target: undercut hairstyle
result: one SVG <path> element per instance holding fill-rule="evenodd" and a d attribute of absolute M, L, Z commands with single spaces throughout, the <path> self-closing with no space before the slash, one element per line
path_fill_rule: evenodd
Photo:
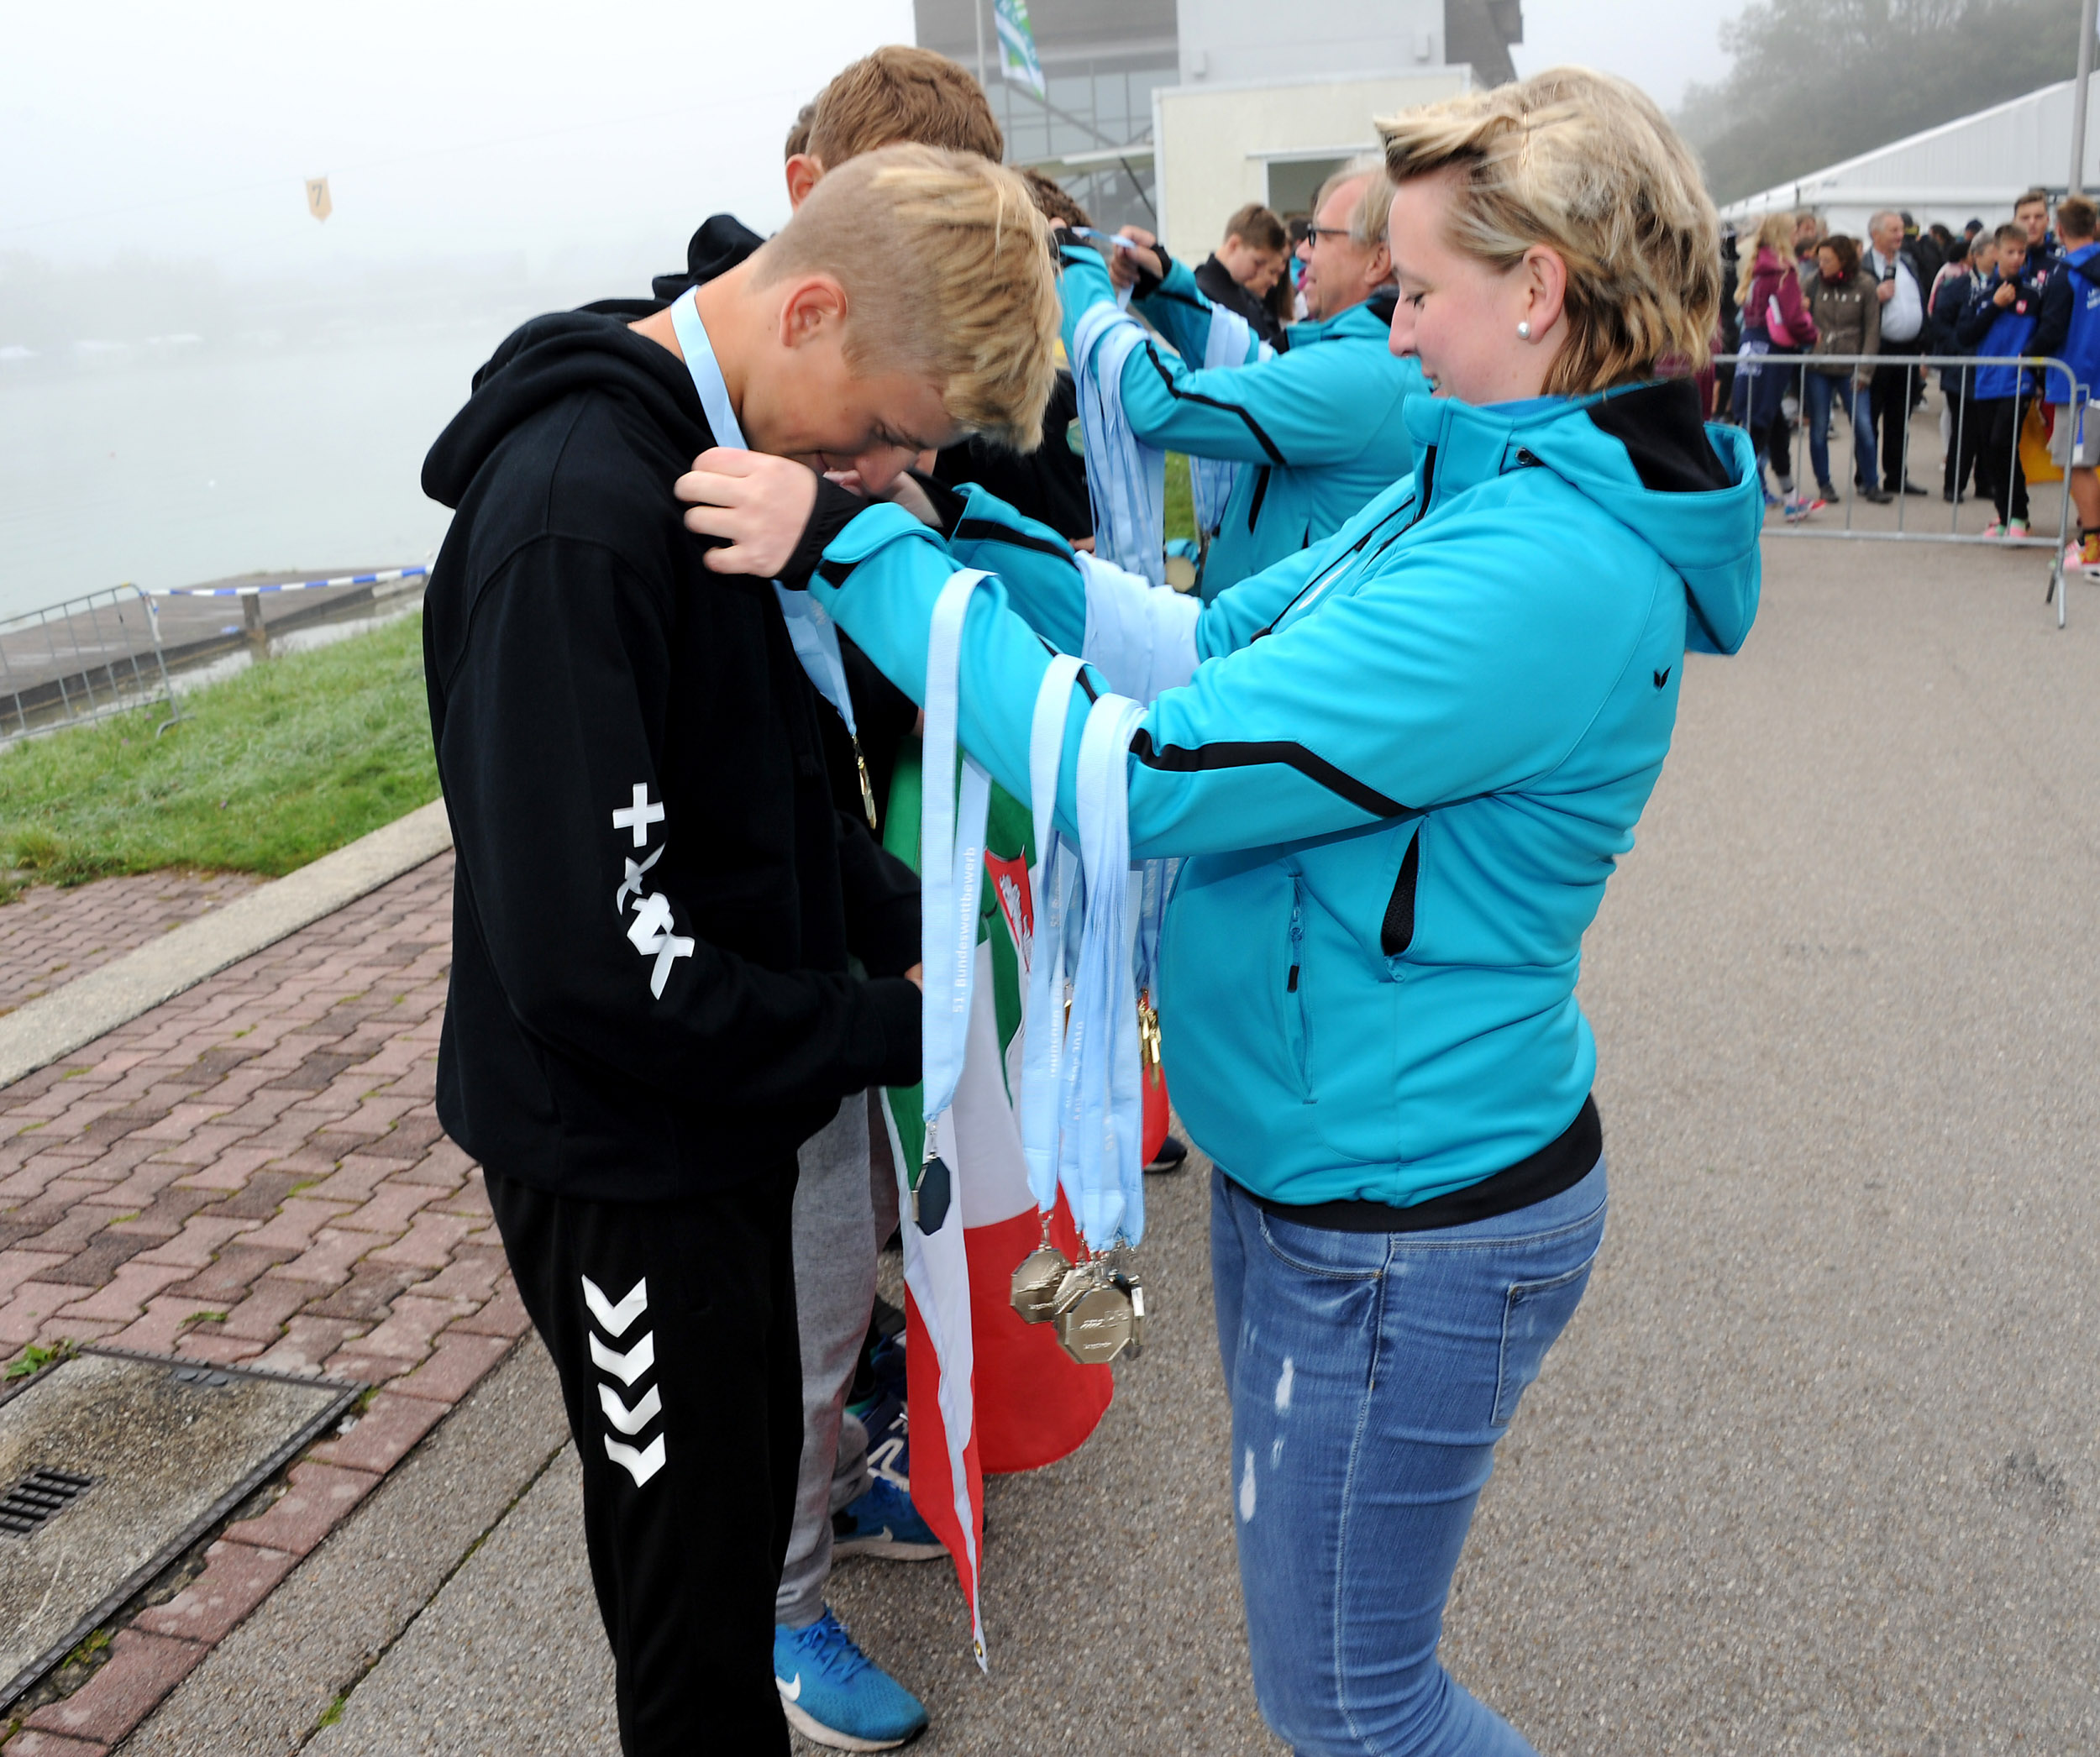
<path fill-rule="evenodd" d="M 2091 241 L 2100 229 L 2100 210 L 2092 200 L 2082 196 L 2070 195 L 2057 202 L 2055 213 L 2059 236 Z"/>
<path fill-rule="evenodd" d="M 1843 284 L 1851 282 L 1858 271 L 1861 260 L 1861 249 L 1857 241 L 1845 233 L 1833 233 L 1820 239 L 1817 247 L 1819 250 L 1830 250 L 1837 257 L 1840 265 L 1839 283 Z"/>
<path fill-rule="evenodd" d="M 1384 159 L 1376 153 L 1360 156 L 1324 180 L 1313 203 L 1312 216 L 1315 223 L 1336 191 L 1358 177 L 1365 180 L 1358 198 L 1350 206 L 1347 224 L 1352 242 L 1368 248 L 1384 242 L 1394 190 Z"/>
<path fill-rule="evenodd" d="M 2046 211 L 2050 202 L 2048 191 L 2037 186 L 2028 190 L 2015 199 L 2013 209 L 2016 214 L 2020 208 L 2033 203 L 2041 203 Z"/>
<path fill-rule="evenodd" d="M 1261 251 L 1285 252 L 1289 244 L 1288 231 L 1280 218 L 1266 205 L 1258 202 L 1246 204 L 1227 220 L 1223 236 L 1227 240 L 1236 236 L 1249 248 Z"/>
<path fill-rule="evenodd" d="M 979 155 L 906 144 L 858 155 L 824 176 L 785 225 L 754 257 L 756 283 L 770 286 L 795 274 L 822 273 L 835 278 L 846 292 L 844 359 L 857 375 L 896 370 L 922 375 L 936 385 L 949 417 L 963 429 L 1023 454 L 1041 444 L 1042 414 L 1055 379 L 1053 350 L 1059 333 L 1061 306 L 1047 228 L 1020 174 Z"/>
<path fill-rule="evenodd" d="M 1094 223 L 1084 207 L 1061 186 L 1034 168 L 1021 168 L 1019 173 L 1026 186 L 1038 212 L 1047 220 L 1061 220 L 1068 226 L 1092 228 Z"/>
<path fill-rule="evenodd" d="M 1561 67 L 1488 90 L 1469 92 L 1380 122 L 1389 172 L 1395 183 L 1455 171 L 1446 234 L 1454 249 L 1508 273 L 1533 245 L 1552 249 L 1567 265 L 1563 310 L 1569 332 L 1543 386 L 1549 394 L 1581 394 L 1655 376 L 1666 359 L 1673 371 L 1694 372 L 1708 362 L 1720 304 L 1719 222 L 1694 159 L 1657 105 L 1628 81 L 1580 67 Z"/>
<path fill-rule="evenodd" d="M 980 155 L 995 161 L 1004 157 L 1004 138 L 980 85 L 961 64 L 930 50 L 907 45 L 887 45 L 850 65 L 832 80 L 816 99 L 806 149 L 829 172 L 861 155 L 890 145 L 911 143 Z"/>
<path fill-rule="evenodd" d="M 2029 248 L 2029 239 L 2025 227 L 2016 221 L 2004 223 L 1997 228 L 1994 235 L 1996 240 L 2000 245 L 2016 244 L 2024 254 Z"/>
<path fill-rule="evenodd" d="M 810 135 L 816 105 L 814 99 L 801 107 L 787 135 L 785 144 L 784 158 L 790 159 L 807 151 Z"/>

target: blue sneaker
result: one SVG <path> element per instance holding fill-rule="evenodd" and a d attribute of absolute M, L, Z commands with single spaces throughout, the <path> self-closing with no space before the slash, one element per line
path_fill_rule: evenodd
<path fill-rule="evenodd" d="M 787 1720 L 800 1733 L 822 1746 L 845 1751 L 877 1751 L 904 1745 L 926 1730 L 929 1718 L 919 1701 L 861 1651 L 828 1607 L 817 1622 L 801 1630 L 775 1625 L 773 1670 Z"/>
<path fill-rule="evenodd" d="M 946 1555 L 945 1548 L 914 1508 L 907 1494 L 879 1474 L 869 1490 L 832 1518 L 834 1556 L 864 1554 L 894 1560 L 927 1561 Z"/>

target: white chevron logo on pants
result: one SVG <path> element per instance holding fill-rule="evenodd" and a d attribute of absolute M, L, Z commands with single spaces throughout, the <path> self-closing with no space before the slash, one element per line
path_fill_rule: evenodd
<path fill-rule="evenodd" d="M 601 1384 L 599 1388 L 601 1408 L 608 1422 L 621 1433 L 631 1436 L 636 1434 L 660 1412 L 661 1404 L 658 1387 L 652 1386 L 630 1411 L 609 1387 Z"/>
<path fill-rule="evenodd" d="M 654 1363 L 653 1332 L 645 1333 L 633 1347 L 623 1355 L 608 1347 L 594 1335 L 589 1338 L 591 1356 L 594 1366 L 617 1377 L 624 1385 L 632 1386 L 637 1378 L 651 1369 Z"/>
<path fill-rule="evenodd" d="M 615 1304 L 588 1276 L 580 1277 L 583 1294 L 591 1314 L 609 1336 L 617 1339 L 623 1335 L 636 1318 L 647 1309 L 646 1277 L 640 1280 Z"/>
<path fill-rule="evenodd" d="M 645 1447 L 639 1450 L 606 1436 L 604 1442 L 607 1457 L 628 1471 L 638 1487 L 646 1483 L 664 1465 L 665 1459 L 664 1439 L 660 1434 Z"/>

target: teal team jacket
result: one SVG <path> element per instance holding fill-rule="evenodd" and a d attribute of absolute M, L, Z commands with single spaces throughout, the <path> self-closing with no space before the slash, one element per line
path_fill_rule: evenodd
<path fill-rule="evenodd" d="M 1575 996 L 1582 941 L 1669 749 L 1687 650 L 1732 653 L 1748 634 L 1758 600 L 1762 495 L 1751 443 L 1737 429 L 1702 427 L 1689 384 L 1480 409 L 1429 396 L 1405 399 L 1420 466 L 1328 538 L 1222 593 L 1210 605 L 1082 572 L 1055 536 L 975 490 L 947 543 L 891 505 L 863 511 L 830 542 L 810 587 L 886 674 L 921 701 L 931 607 L 958 562 L 999 573 L 973 597 L 964 627 L 960 737 L 1005 788 L 1027 799 L 1030 718 L 1050 646 L 1114 650 L 1119 673 L 1177 680 L 1153 699 L 1131 747 L 1128 803 L 1133 856 L 1187 855 L 1163 926 L 1160 999 L 1169 1083 L 1194 1138 L 1244 1186 L 1287 1204 L 1357 1198 L 1406 1205 L 1473 1183 L 1552 1142 L 1573 1120 L 1591 1087 L 1597 1054 Z M 1098 674 L 1074 688 L 1057 813 L 1070 834 L 1077 743 Z"/>
<path fill-rule="evenodd" d="M 1237 582 L 1325 538 L 1412 468 L 1413 443 L 1401 412 L 1407 400 L 1427 388 L 1417 363 L 1393 357 L 1388 347 L 1391 306 L 1383 300 L 1356 306 L 1330 321 L 1291 326 L 1286 350 L 1257 363 L 1251 336 L 1247 364 L 1202 370 L 1212 307 L 1179 262 L 1139 307 L 1173 345 L 1166 350 L 1150 341 L 1131 351 L 1121 385 L 1126 416 L 1137 438 L 1155 447 L 1243 464 L 1221 527 L 1205 559 L 1200 590 L 1206 603 Z M 1069 353 L 1078 318 L 1090 307 L 1115 298 L 1101 257 L 1090 249 L 1069 246 L 1063 254 L 1064 343 Z"/>

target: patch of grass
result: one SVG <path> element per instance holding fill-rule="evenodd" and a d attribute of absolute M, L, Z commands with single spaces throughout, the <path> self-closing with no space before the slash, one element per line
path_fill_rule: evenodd
<path fill-rule="evenodd" d="M 30 1344 L 5 1368 L 4 1379 L 8 1381 L 28 1377 L 55 1361 L 69 1356 L 73 1351 L 74 1344 L 68 1339 L 61 1339 L 49 1346 Z"/>
<path fill-rule="evenodd" d="M 1196 536 L 1189 458 L 1183 454 L 1169 453 L 1166 459 L 1164 503 L 1164 536 L 1166 539 L 1184 538 L 1194 541 Z"/>
<path fill-rule="evenodd" d="M 191 1314 L 183 1320 L 183 1326 L 206 1324 L 223 1324 L 229 1314 L 223 1311 L 203 1311 Z"/>
<path fill-rule="evenodd" d="M 79 1665 L 86 1664 L 110 1645 L 113 1633 L 108 1627 L 96 1629 L 69 1654 L 63 1664 L 69 1665 Z"/>
<path fill-rule="evenodd" d="M 26 742 L 0 755 L 0 886 L 18 886 L 26 877 L 67 885 L 110 874 L 186 866 L 281 875 L 438 797 L 421 662 L 419 613 L 316 650 L 266 661 L 182 699 L 183 719 L 156 738 L 165 710 L 159 705 Z"/>
<path fill-rule="evenodd" d="M 340 1721 L 347 1703 L 347 1693 L 339 1692 L 323 1711 L 316 1723 L 316 1730 L 335 1724 Z"/>

